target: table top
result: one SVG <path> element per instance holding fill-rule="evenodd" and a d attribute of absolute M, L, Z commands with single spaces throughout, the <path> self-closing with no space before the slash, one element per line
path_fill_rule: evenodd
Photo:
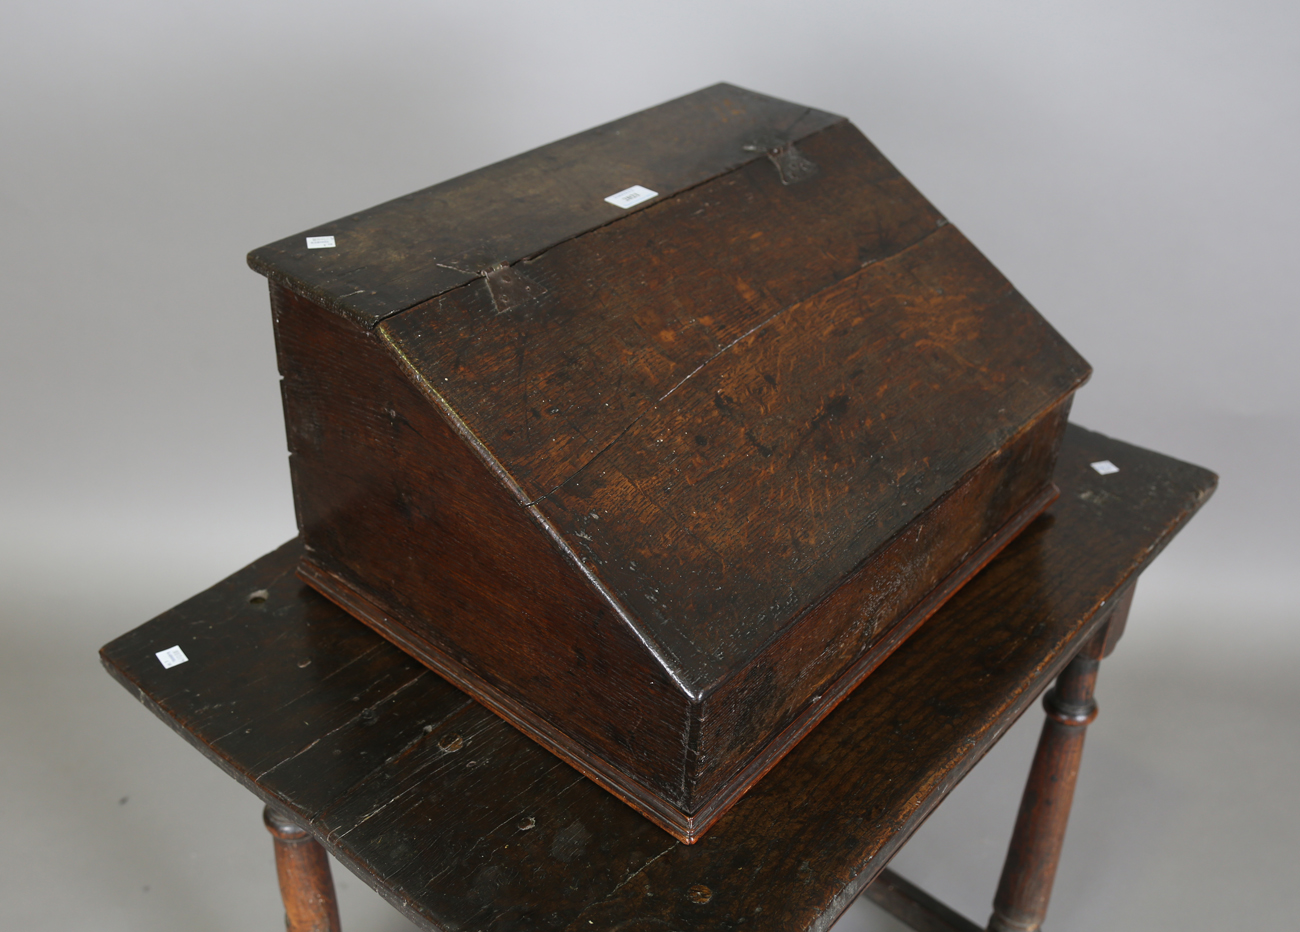
<path fill-rule="evenodd" d="M 151 710 L 258 796 L 289 811 L 341 860 L 420 926 L 449 930 L 650 930 L 826 929 L 878 873 L 921 822 L 1051 681 L 1139 574 L 1214 490 L 1216 477 L 1205 470 L 1071 425 L 1057 467 L 1061 498 L 910 638 L 695 845 L 684 846 L 301 583 L 293 573 L 302 545 L 293 540 L 213 587 L 112 642 L 100 652 L 106 668 Z M 166 669 L 155 654 L 175 646 L 189 659 Z M 1110 460 L 1120 471 L 1103 476 L 1089 464 Z"/>

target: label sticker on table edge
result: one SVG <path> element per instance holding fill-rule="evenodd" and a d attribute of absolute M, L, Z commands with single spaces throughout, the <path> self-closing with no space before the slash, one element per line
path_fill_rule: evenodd
<path fill-rule="evenodd" d="M 306 244 L 308 249 L 334 248 L 336 245 L 334 236 L 312 236 L 306 238 Z"/>
<path fill-rule="evenodd" d="M 1101 460 L 1090 464 L 1091 468 L 1099 474 L 1104 476 L 1116 473 L 1121 470 L 1109 460 Z"/>
<path fill-rule="evenodd" d="M 174 646 L 162 651 L 156 652 L 156 656 L 165 670 L 180 664 L 187 662 L 188 658 L 179 646 Z"/>
<path fill-rule="evenodd" d="M 603 199 L 609 203 L 623 209 L 628 209 L 658 196 L 658 193 L 640 185 L 634 185 Z"/>

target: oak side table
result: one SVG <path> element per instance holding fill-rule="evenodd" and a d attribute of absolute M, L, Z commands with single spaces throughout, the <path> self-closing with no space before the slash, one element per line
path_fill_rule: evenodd
<path fill-rule="evenodd" d="M 293 574 L 301 545 L 293 540 L 208 590 L 105 646 L 100 654 L 107 670 L 175 731 L 265 802 L 290 932 L 339 928 L 326 848 L 420 927 L 437 930 L 656 932 L 707 930 L 825 930 L 862 893 L 919 931 L 980 929 L 885 868 L 891 857 L 963 776 L 1047 687 L 1046 715 L 988 928 L 1034 931 L 1043 921 L 1067 821 L 1099 660 L 1111 651 L 1123 630 L 1136 578 L 1213 491 L 1217 478 L 1206 470 L 1071 425 L 1056 472 L 1061 498 L 922 627 L 693 846 L 680 843 L 302 584 Z M 187 659 L 167 667 L 157 654 L 174 648 Z"/>

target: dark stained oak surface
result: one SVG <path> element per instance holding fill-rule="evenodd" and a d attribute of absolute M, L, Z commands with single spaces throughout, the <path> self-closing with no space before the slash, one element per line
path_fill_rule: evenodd
<path fill-rule="evenodd" d="M 329 250 L 307 250 L 301 236 L 251 254 L 252 266 L 269 277 L 305 582 L 680 838 L 692 842 L 899 643 L 1053 499 L 1052 471 L 1071 400 L 1090 368 L 999 271 L 847 120 L 722 83 L 316 230 L 335 239 Z M 627 213 L 601 196 L 635 180 L 659 193 Z"/>
<path fill-rule="evenodd" d="M 849 121 L 721 84 L 339 222 L 333 249 L 306 251 L 301 237 L 277 246 L 253 253 L 253 266 L 269 276 L 305 581 L 683 840 L 691 841 L 1054 497 L 1051 475 L 1071 399 L 1091 370 L 1014 287 Z M 636 180 L 660 193 L 628 213 L 605 202 L 602 193 Z M 368 293 L 388 307 L 371 320 L 363 312 Z"/>
<path fill-rule="evenodd" d="M 900 845 L 1105 620 L 1117 598 L 1209 496 L 1217 479 L 1206 470 L 1071 426 L 1056 472 L 1061 498 L 965 587 L 792 751 L 697 844 L 685 847 L 303 585 L 293 576 L 301 545 L 293 541 L 196 597 L 103 648 L 105 667 L 166 722 L 266 801 L 282 807 L 407 915 L 428 928 L 453 930 L 649 930 L 825 929 L 881 870 Z M 154 653 L 180 645 L 189 661 L 165 671 Z M 1121 472 L 1101 477 L 1088 466 L 1101 458 L 1113 461 Z"/>

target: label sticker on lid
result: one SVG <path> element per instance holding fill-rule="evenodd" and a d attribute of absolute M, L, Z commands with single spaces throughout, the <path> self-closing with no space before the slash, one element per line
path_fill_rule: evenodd
<path fill-rule="evenodd" d="M 1101 460 L 1090 464 L 1092 469 L 1100 475 L 1108 475 L 1116 473 L 1121 470 L 1109 460 Z"/>
<path fill-rule="evenodd" d="M 658 193 L 640 185 L 634 185 L 604 199 L 608 203 L 623 209 L 628 209 L 658 196 Z"/>
<path fill-rule="evenodd" d="M 308 249 L 334 248 L 336 245 L 334 236 L 314 236 L 306 238 L 306 244 Z"/>
<path fill-rule="evenodd" d="M 156 657 L 165 669 L 169 669 L 177 665 L 187 662 L 188 659 L 182 650 L 179 646 L 174 646 L 162 651 L 156 652 Z"/>

